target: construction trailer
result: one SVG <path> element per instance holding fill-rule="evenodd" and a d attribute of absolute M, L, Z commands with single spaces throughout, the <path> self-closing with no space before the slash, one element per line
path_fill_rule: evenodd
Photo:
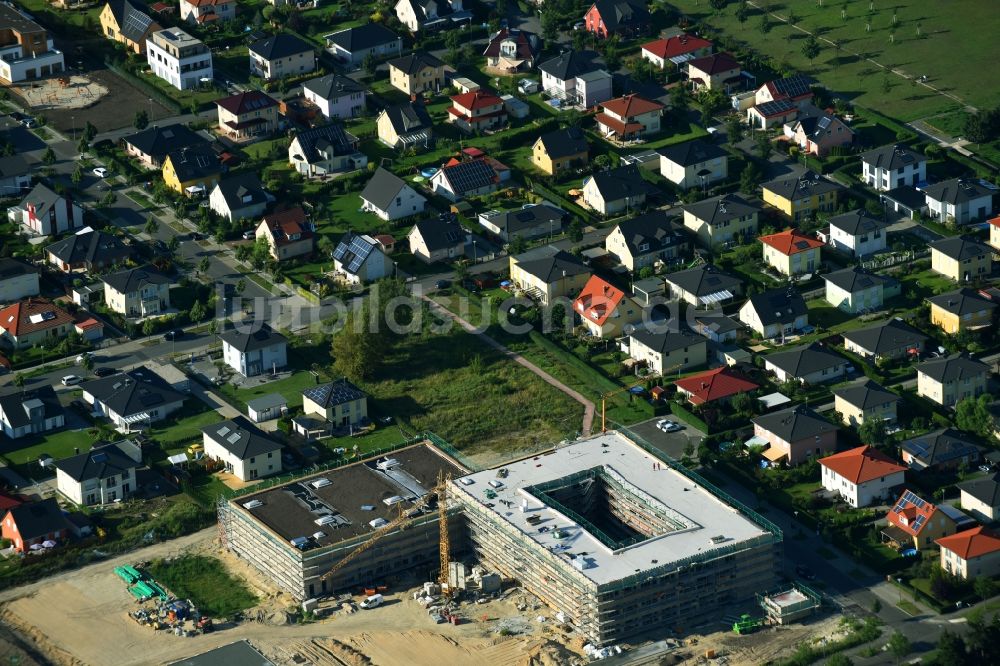
<path fill-rule="evenodd" d="M 759 603 L 764 611 L 769 623 L 776 625 L 788 624 L 803 619 L 822 606 L 822 599 L 820 595 L 806 586 L 797 583 L 793 586 L 781 588 L 758 596 Z"/>

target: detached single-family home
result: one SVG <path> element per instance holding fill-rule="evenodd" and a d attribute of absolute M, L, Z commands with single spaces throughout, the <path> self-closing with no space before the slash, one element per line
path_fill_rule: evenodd
<path fill-rule="evenodd" d="M 688 78 L 691 84 L 695 89 L 718 90 L 728 93 L 743 86 L 743 81 L 741 64 L 730 54 L 725 52 L 719 52 L 686 61 Z"/>
<path fill-rule="evenodd" d="M 233 419 L 202 427 L 204 452 L 206 458 L 222 463 L 226 471 L 242 481 L 249 481 L 280 473 L 282 469 L 281 444 L 268 436 L 244 417 L 238 416 Z"/>
<path fill-rule="evenodd" d="M 258 40 L 249 46 L 250 69 L 251 73 L 267 81 L 275 80 L 291 76 L 299 76 L 314 71 L 316 67 L 316 55 L 312 46 L 294 35 L 287 33 L 281 33 Z"/>
<path fill-rule="evenodd" d="M 245 378 L 268 373 L 274 373 L 287 366 L 287 339 L 264 322 L 259 325 L 237 325 L 220 332 L 219 337 L 222 342 L 224 363 Z"/>
<path fill-rule="evenodd" d="M 565 299 L 574 298 L 584 287 L 591 276 L 591 270 L 575 256 L 563 250 L 548 245 L 533 249 L 518 255 L 511 255 L 509 261 L 510 280 L 517 289 L 544 306 L 554 305 L 556 299 Z"/>
<path fill-rule="evenodd" d="M 981 577 L 995 577 L 1000 574 L 1000 532 L 981 526 L 976 527 L 937 539 L 935 543 L 940 547 L 940 566 L 945 572 L 965 580 L 971 580 Z"/>
<path fill-rule="evenodd" d="M 7 389 L 0 397 L 0 426 L 7 437 L 13 440 L 30 435 L 38 435 L 65 426 L 65 412 L 52 386 L 44 385 L 36 388 L 24 389 Z"/>
<path fill-rule="evenodd" d="M 838 427 L 807 406 L 799 405 L 791 408 L 774 412 L 753 418 L 754 436 L 751 441 L 769 446 L 762 454 L 774 464 L 784 460 L 792 467 L 806 461 L 811 457 L 828 454 L 836 450 Z"/>
<path fill-rule="evenodd" d="M 992 273 L 992 248 L 970 236 L 958 236 L 939 240 L 928 243 L 931 251 L 931 270 L 958 282 L 969 282 L 987 278 Z"/>
<path fill-rule="evenodd" d="M 777 289 L 752 295 L 740 309 L 738 319 L 763 338 L 768 339 L 786 336 L 801 330 L 808 325 L 808 309 L 800 293 L 793 289 Z"/>
<path fill-rule="evenodd" d="M 497 95 L 481 90 L 465 93 L 451 97 L 452 106 L 448 108 L 447 121 L 455 125 L 462 131 L 470 134 L 495 130 L 507 123 L 507 113 L 502 99 Z"/>
<path fill-rule="evenodd" d="M 54 497 L 34 502 L 28 502 L 10 509 L 4 517 L 0 529 L 0 535 L 11 542 L 11 546 L 20 553 L 30 552 L 30 547 L 49 541 L 58 543 L 68 540 L 70 532 L 70 525 L 60 508 L 56 499 Z"/>
<path fill-rule="evenodd" d="M 515 238 L 527 240 L 556 235 L 561 232 L 566 213 L 552 204 L 529 204 L 520 209 L 510 210 L 491 210 L 479 215 L 478 221 L 491 235 L 505 243 L 509 243 Z"/>
<path fill-rule="evenodd" d="M 219 181 L 211 191 L 209 198 L 209 208 L 218 215 L 230 221 L 255 218 L 263 213 L 268 203 L 272 198 L 264 189 L 258 177 L 255 173 L 250 172 L 228 177 Z"/>
<path fill-rule="evenodd" d="M 78 506 L 98 506 L 125 500 L 138 488 L 136 469 L 142 465 L 142 452 L 137 445 L 127 441 L 96 446 L 92 449 L 55 462 L 57 491 Z"/>
<path fill-rule="evenodd" d="M 671 299 L 681 300 L 697 307 L 720 305 L 731 301 L 743 292 L 743 281 L 720 270 L 712 264 L 703 264 L 691 268 L 668 274 L 665 279 Z"/>
<path fill-rule="evenodd" d="M 927 299 L 930 306 L 930 322 L 946 333 L 953 335 L 965 330 L 976 330 L 993 326 L 998 303 L 990 297 L 977 290 L 969 288 L 960 289 L 931 297 Z"/>
<path fill-rule="evenodd" d="M 959 484 L 961 508 L 971 513 L 982 522 L 993 522 L 1000 519 L 1000 472 L 993 472 L 984 477 L 973 479 Z"/>
<path fill-rule="evenodd" d="M 188 196 L 205 196 L 218 181 L 222 173 L 222 166 L 214 150 L 208 144 L 197 144 L 168 153 L 163 162 L 161 173 L 166 186 L 176 192 Z"/>
<path fill-rule="evenodd" d="M 694 315 L 693 330 L 701 335 L 714 342 L 719 343 L 735 342 L 741 337 L 744 329 L 742 323 L 732 317 L 723 315 L 718 311 L 709 311 Z M 731 363 L 727 360 L 727 364 Z"/>
<path fill-rule="evenodd" d="M 8 210 L 8 218 L 10 222 L 20 225 L 28 233 L 41 236 L 49 236 L 61 234 L 83 226 L 83 208 L 67 196 L 59 195 L 42 183 L 38 183 L 18 205 Z"/>
<path fill-rule="evenodd" d="M 573 308 L 591 335 L 601 338 L 614 338 L 626 332 L 626 328 L 640 322 L 642 318 L 642 308 L 619 289 L 598 276 L 591 276 L 574 302 Z"/>
<path fill-rule="evenodd" d="M 367 156 L 358 150 L 359 140 L 338 124 L 331 124 L 300 131 L 291 142 L 288 149 L 289 162 L 297 172 L 307 177 L 324 176 L 338 172 L 359 169 L 367 165 Z"/>
<path fill-rule="evenodd" d="M 193 24 L 203 25 L 210 23 L 231 20 L 236 17 L 237 0 L 179 0 L 180 19 Z"/>
<path fill-rule="evenodd" d="M 660 118 L 664 105 L 658 102 L 646 99 L 635 94 L 630 94 L 609 100 L 600 103 L 601 112 L 594 117 L 601 136 L 620 142 L 628 142 L 642 139 L 659 132 L 661 127 Z"/>
<path fill-rule="evenodd" d="M 835 248 L 847 252 L 856 257 L 861 257 L 886 250 L 886 230 L 889 224 L 883 220 L 871 215 L 861 208 L 849 213 L 838 215 L 829 219 L 828 243 Z"/>
<path fill-rule="evenodd" d="M 651 24 L 650 14 L 645 0 L 597 0 L 584 15 L 584 29 L 602 39 L 606 39 L 613 35 L 618 35 L 622 37 L 632 37 L 645 34 L 649 31 Z"/>
<path fill-rule="evenodd" d="M 363 203 L 362 210 L 376 214 L 380 218 L 387 221 L 393 221 L 422 214 L 427 200 L 403 180 L 386 169 L 379 167 L 360 194 Z"/>
<path fill-rule="evenodd" d="M 819 384 L 841 379 L 847 373 L 848 360 L 837 353 L 818 343 L 812 344 L 770 354 L 764 357 L 765 370 L 773 372 L 780 382 L 796 380 L 804 384 Z"/>
<path fill-rule="evenodd" d="M 963 399 L 978 396 L 986 391 L 990 368 L 987 364 L 963 354 L 956 354 L 946 357 L 930 359 L 917 366 L 917 394 L 945 407 L 953 407 Z"/>
<path fill-rule="evenodd" d="M 927 157 L 899 144 L 885 146 L 863 153 L 861 157 L 863 167 L 862 180 L 868 185 L 881 192 L 885 192 L 906 186 L 914 187 L 926 181 Z"/>
<path fill-rule="evenodd" d="M 798 176 L 785 176 L 762 184 L 762 198 L 765 203 L 779 210 L 788 218 L 796 222 L 813 219 L 819 214 L 833 212 L 837 209 L 839 195 L 844 191 L 843 187 L 810 171 L 806 171 Z"/>
<path fill-rule="evenodd" d="M 150 266 L 142 266 L 105 275 L 100 279 L 104 284 L 104 303 L 107 308 L 128 318 L 144 318 L 162 313 L 170 308 L 169 288 L 172 283 L 171 279 Z"/>
<path fill-rule="evenodd" d="M 883 422 L 889 424 L 895 424 L 897 416 L 897 404 L 903 400 L 897 395 L 868 378 L 839 389 L 833 391 L 835 399 L 834 405 L 835 411 L 839 413 L 843 422 L 850 426 L 859 426 L 868 421 Z"/>
<path fill-rule="evenodd" d="M 0 343 L 8 349 L 19 350 L 35 347 L 49 347 L 54 346 L 74 330 L 74 316 L 49 300 L 37 297 L 28 297 L 27 299 L 16 302 L 0 310 Z"/>
<path fill-rule="evenodd" d="M 901 359 L 920 356 L 924 350 L 928 336 L 899 318 L 894 318 L 881 323 L 843 333 L 845 349 L 864 358 L 876 361 L 883 359 Z"/>
<path fill-rule="evenodd" d="M 882 307 L 885 299 L 885 287 L 892 282 L 892 278 L 885 277 L 856 266 L 842 269 L 822 276 L 825 283 L 825 301 L 846 312 L 853 313 L 861 313 L 878 309 Z"/>
<path fill-rule="evenodd" d="M 791 228 L 778 233 L 761 236 L 759 239 L 763 246 L 763 256 L 764 262 L 774 268 L 780 273 L 787 276 L 791 276 L 814 273 L 819 267 L 821 262 L 821 250 L 823 242 L 811 236 L 804 235 Z"/>
<path fill-rule="evenodd" d="M 900 445 L 903 460 L 910 468 L 918 471 L 927 469 L 948 470 L 955 470 L 964 465 L 971 469 L 980 458 L 980 449 L 972 437 L 962 431 L 951 428 L 943 428 L 903 441 Z"/>
<path fill-rule="evenodd" d="M 864 507 L 880 502 L 889 497 L 891 492 L 905 482 L 905 467 L 870 445 L 864 445 L 819 459 L 821 470 L 821 480 L 824 489 L 839 494 L 850 505 L 856 508 Z"/>
<path fill-rule="evenodd" d="M 36 268 L 18 259 L 6 258 L 0 258 L 0 303 L 6 303 L 16 301 L 29 296 L 39 295 L 39 273 Z M 51 259 L 50 246 L 46 249 Z"/>
<path fill-rule="evenodd" d="M 761 208 L 735 194 L 727 194 L 684 206 L 684 225 L 696 235 L 698 240 L 703 246 L 711 248 L 721 245 L 747 242 L 758 230 L 758 216 Z"/>
<path fill-rule="evenodd" d="M 641 57 L 660 69 L 666 69 L 669 63 L 674 68 L 679 68 L 686 61 L 711 54 L 713 47 L 712 42 L 693 35 L 682 33 L 666 38 L 660 39 L 643 44 L 641 50 Z"/>
<path fill-rule="evenodd" d="M 278 129 L 278 102 L 260 90 L 249 90 L 217 100 L 218 126 L 221 133 L 236 141 L 240 141 L 272 134 Z"/>
<path fill-rule="evenodd" d="M 307 101 L 315 105 L 326 119 L 334 119 L 353 118 L 365 112 L 367 87 L 349 78 L 335 74 L 329 74 L 309 80 L 302 84 L 303 96 Z"/>
<path fill-rule="evenodd" d="M 813 96 L 810 79 L 802 74 L 766 82 L 755 91 L 753 106 L 747 109 L 747 122 L 753 126 L 766 129 L 779 125 L 788 125 L 810 108 L 810 102 Z"/>
<path fill-rule="evenodd" d="M 587 206 L 603 215 L 611 215 L 636 211 L 644 206 L 648 195 L 657 193 L 657 188 L 643 179 L 638 166 L 628 165 L 597 172 L 583 180 L 583 201 Z"/>
<path fill-rule="evenodd" d="M 464 250 L 467 233 L 463 227 L 455 220 L 448 217 L 439 217 L 426 220 L 421 220 L 416 223 L 408 234 L 408 239 L 411 253 L 426 263 L 431 263 L 464 257 Z"/>
<path fill-rule="evenodd" d="M 510 175 L 509 169 L 498 161 L 488 157 L 480 157 L 461 161 L 454 158 L 440 168 L 430 181 L 432 191 L 454 202 L 470 196 L 477 196 L 494 192 L 499 188 L 501 183 L 509 179 Z"/>
<path fill-rule="evenodd" d="M 798 119 L 785 124 L 783 133 L 805 153 L 821 157 L 826 157 L 834 147 L 849 147 L 854 143 L 855 132 L 841 119 L 835 115 L 813 108 L 801 109 Z"/>
<path fill-rule="evenodd" d="M 62 272 L 82 271 L 87 272 L 97 272 L 114 265 L 123 263 L 133 257 L 134 252 L 132 247 L 127 245 L 117 237 L 103 232 L 86 229 L 45 247 L 48 262 Z M 35 272 L 34 285 L 34 293 L 38 294 L 37 276 Z M 13 300 L 0 297 L 0 301 Z"/>
<path fill-rule="evenodd" d="M 537 63 L 537 59 L 541 51 L 541 42 L 537 35 L 529 32 L 505 27 L 501 29 L 491 37 L 483 54 L 487 60 L 487 67 L 511 74 L 522 71 L 533 69 Z"/>
<path fill-rule="evenodd" d="M 12 3 L 4 3 L 0 8 L 0 27 L 3 56 L 0 60 L 0 83 L 6 86 L 16 82 L 46 78 L 61 74 L 65 68 L 65 54 L 56 48 L 52 37 L 48 30 L 37 22 L 19 5 Z"/>
<path fill-rule="evenodd" d="M 393 32 L 379 23 L 370 22 L 363 25 L 337 31 L 324 37 L 327 44 L 327 49 L 338 61 L 353 65 L 360 65 L 369 54 L 378 59 L 393 57 L 398 57 L 402 55 L 402 39 Z"/>
<path fill-rule="evenodd" d="M 379 140 L 387 146 L 398 149 L 419 148 L 427 148 L 433 145 L 434 141 L 433 123 L 422 102 L 418 101 L 389 106 L 381 111 L 377 118 L 376 125 Z"/>
<path fill-rule="evenodd" d="M 538 66 L 542 74 L 542 89 L 546 94 L 567 104 L 589 109 L 613 97 L 611 74 L 596 65 L 582 53 L 574 51 L 566 51 L 555 57 L 542 63 Z"/>
<path fill-rule="evenodd" d="M 271 257 L 277 261 L 281 261 L 311 254 L 314 248 L 315 233 L 303 209 L 299 206 L 266 215 L 257 226 L 255 232 L 255 239 L 263 238 L 270 248 Z"/>
<path fill-rule="evenodd" d="M 147 8 L 145 4 L 134 3 L 129 0 L 111 0 L 106 3 L 99 16 L 101 31 L 105 38 L 125 45 L 127 49 L 141 55 L 145 51 L 147 38 L 153 33 L 161 30 L 161 26 L 142 10 Z"/>
<path fill-rule="evenodd" d="M 906 489 L 886 516 L 888 525 L 882 532 L 883 540 L 896 545 L 899 549 L 914 548 L 918 550 L 931 546 L 939 538 L 957 533 L 959 524 L 965 525 L 973 521 L 960 511 L 946 504 L 935 505 L 921 498 L 911 491 Z"/>
<path fill-rule="evenodd" d="M 645 365 L 650 371 L 662 376 L 679 373 L 705 365 L 707 361 L 707 339 L 689 331 L 652 331 L 637 327 L 629 336 L 629 356 L 634 360 Z"/>
<path fill-rule="evenodd" d="M 689 254 L 690 246 L 689 238 L 683 231 L 678 217 L 669 215 L 661 210 L 655 210 L 621 222 L 609 233 L 605 240 L 605 247 L 610 255 L 620 264 L 632 272 L 637 271 L 644 267 L 652 266 L 658 261 L 672 262 Z"/>
<path fill-rule="evenodd" d="M 447 85 L 445 73 L 445 63 L 433 56 L 423 51 L 415 51 L 407 55 L 388 61 L 389 77 L 390 84 L 395 88 L 409 95 L 419 95 L 423 93 L 435 93 Z"/>
<path fill-rule="evenodd" d="M 23 155 L 15 154 L 14 155 L 0 156 L 0 191 L 5 196 L 11 196 L 27 191 L 31 186 L 34 170 Z"/>
<path fill-rule="evenodd" d="M 686 397 L 691 404 L 696 406 L 712 403 L 727 404 L 736 394 L 752 392 L 760 388 L 758 384 L 747 379 L 742 375 L 728 367 L 721 367 L 715 369 L 685 377 L 674 382 L 678 392 Z"/>
<path fill-rule="evenodd" d="M 993 195 L 998 191 L 977 179 L 956 178 L 923 187 L 929 215 L 943 223 L 951 220 L 960 225 L 986 220 L 994 212 Z"/>
<path fill-rule="evenodd" d="M 292 423 L 295 431 L 307 439 L 333 434 L 333 430 L 339 428 L 348 428 L 364 424 L 368 419 L 368 396 L 346 378 L 306 389 L 302 392 L 303 415 L 293 419 Z"/>
<path fill-rule="evenodd" d="M 196 89 L 213 80 L 214 76 L 212 50 L 199 39 L 178 28 L 169 28 L 153 33 L 147 41 L 146 59 L 152 74 L 180 91 Z"/>
<path fill-rule="evenodd" d="M 194 146 L 208 146 L 208 141 L 203 137 L 183 124 L 174 124 L 163 126 L 152 126 L 120 139 L 127 155 L 136 159 L 145 167 L 149 169 L 161 169 L 166 156 L 170 153 Z"/>
<path fill-rule="evenodd" d="M 690 141 L 672 145 L 659 150 L 661 175 L 672 183 L 685 190 L 694 187 L 701 187 L 704 191 L 709 185 L 728 178 L 728 163 L 727 154 L 721 147 L 703 140 L 697 139 Z"/>
<path fill-rule="evenodd" d="M 354 285 L 370 283 L 393 274 L 394 266 L 383 251 L 380 243 L 369 235 L 359 234 L 348 232 L 342 237 L 333 251 L 334 267 L 339 277 L 348 283 Z"/>
<path fill-rule="evenodd" d="M 433 31 L 446 30 L 450 28 L 456 28 L 463 22 L 468 23 L 472 17 L 471 12 L 463 10 L 463 0 L 398 0 L 394 8 L 396 17 L 411 33 L 415 34 L 422 30 Z"/>
<path fill-rule="evenodd" d="M 151 423 L 162 420 L 181 408 L 186 396 L 173 388 L 159 375 L 145 368 L 137 368 L 130 371 L 88 381 L 80 385 L 83 392 L 83 401 L 92 406 L 94 415 L 107 417 L 122 432 L 140 431 L 149 427 Z"/>
<path fill-rule="evenodd" d="M 584 133 L 576 126 L 567 128 L 562 128 L 539 136 L 533 145 L 532 152 L 532 161 L 535 167 L 551 176 L 556 176 L 565 171 L 584 167 L 588 162 L 589 148 Z"/>

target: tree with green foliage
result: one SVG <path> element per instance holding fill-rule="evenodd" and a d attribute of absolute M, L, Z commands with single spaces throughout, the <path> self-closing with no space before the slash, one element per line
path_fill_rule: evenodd
<path fill-rule="evenodd" d="M 149 114 L 145 109 L 141 109 L 135 112 L 133 124 L 136 129 L 143 130 L 149 125 Z"/>
<path fill-rule="evenodd" d="M 334 367 L 337 372 L 355 381 L 361 381 L 373 377 L 386 351 L 384 337 L 375 332 L 365 330 L 369 320 L 367 303 L 358 314 L 353 312 L 348 315 L 343 328 L 334 336 L 331 349 L 334 360 Z"/>
<path fill-rule="evenodd" d="M 151 236 L 155 235 L 159 228 L 159 224 L 156 218 L 152 216 L 150 216 L 144 226 L 144 230 L 147 235 Z"/>
<path fill-rule="evenodd" d="M 854 662 L 847 656 L 841 653 L 832 655 L 825 663 L 825 666 L 853 666 Z"/>
<path fill-rule="evenodd" d="M 945 629 L 939 637 L 934 654 L 929 662 L 924 662 L 937 666 L 972 666 L 976 663 L 971 659 L 962 636 Z"/>
<path fill-rule="evenodd" d="M 43 163 L 47 166 L 51 166 L 57 161 L 57 157 L 51 146 L 48 146 L 42 155 L 42 159 Z"/>
<path fill-rule="evenodd" d="M 810 34 L 802 45 L 802 53 L 809 61 L 812 66 L 814 59 L 821 53 L 821 48 L 820 44 L 814 35 Z"/>
<path fill-rule="evenodd" d="M 83 176 L 83 171 L 82 164 L 78 163 L 71 175 L 71 180 L 73 184 L 78 186 L 82 180 Z"/>
<path fill-rule="evenodd" d="M 205 256 L 199 262 L 198 267 L 198 271 L 204 275 L 207 275 L 210 267 L 210 261 L 209 257 Z"/>
<path fill-rule="evenodd" d="M 738 414 L 748 416 L 754 413 L 755 400 L 752 394 L 748 390 L 734 395 L 731 402 L 732 407 Z"/>
<path fill-rule="evenodd" d="M 680 83 L 671 90 L 670 101 L 672 109 L 678 114 L 682 114 L 689 109 L 691 97 L 688 88 L 684 83 Z"/>
<path fill-rule="evenodd" d="M 748 19 L 749 19 L 750 13 L 748 6 L 745 2 L 741 2 L 741 4 L 737 8 L 735 12 L 735 16 L 741 27 L 744 26 Z"/>
<path fill-rule="evenodd" d="M 992 400 L 992 396 L 988 394 L 983 394 L 977 397 L 967 397 L 958 402 L 956 406 L 955 419 L 956 424 L 960 429 L 975 433 L 983 437 L 990 437 L 994 430 L 995 420 L 990 407 Z"/>
<path fill-rule="evenodd" d="M 905 635 L 896 630 L 890 637 L 888 643 L 889 652 L 896 658 L 897 663 L 912 652 L 912 646 L 910 641 Z"/>
<path fill-rule="evenodd" d="M 559 24 L 558 17 L 554 9 L 546 8 L 541 11 L 540 19 L 542 31 L 542 36 L 546 44 L 551 46 L 555 44 L 558 38 L 559 30 Z"/>
<path fill-rule="evenodd" d="M 973 585 L 974 593 L 984 601 L 993 597 L 998 593 L 998 585 L 993 579 L 984 575 L 976 578 Z"/>
<path fill-rule="evenodd" d="M 524 252 L 527 248 L 527 244 L 524 238 L 519 235 L 515 235 L 510 240 L 508 248 L 509 254 L 516 255 Z"/>
<path fill-rule="evenodd" d="M 574 217 L 569 226 L 567 232 L 572 242 L 577 243 L 583 241 L 583 229 L 579 218 Z"/>
<path fill-rule="evenodd" d="M 82 134 L 82 138 L 88 142 L 92 141 L 97 134 L 97 128 L 89 121 L 87 121 L 83 130 Z"/>
<path fill-rule="evenodd" d="M 709 4 L 713 10 L 717 13 L 721 13 L 725 8 L 728 4 L 729 0 L 709 0 Z"/>
<path fill-rule="evenodd" d="M 756 135 L 755 148 L 760 159 L 765 162 L 769 159 L 773 152 L 773 145 L 770 138 L 766 132 L 762 131 Z"/>
<path fill-rule="evenodd" d="M 170 237 L 170 238 L 167 242 L 167 246 L 168 250 L 172 253 L 176 252 L 179 247 L 180 241 L 178 237 L 175 235 Z"/>
<path fill-rule="evenodd" d="M 763 35 L 767 35 L 772 29 L 772 25 L 770 20 L 767 14 L 762 14 L 758 24 L 758 28 L 759 32 Z"/>
<path fill-rule="evenodd" d="M 882 419 L 874 418 L 866 418 L 858 428 L 858 433 L 862 443 L 877 446 L 885 443 L 887 435 L 887 431 L 885 423 Z"/>
<path fill-rule="evenodd" d="M 376 73 L 378 64 L 374 52 L 368 52 L 364 58 L 362 64 L 363 68 L 368 75 L 374 77 Z"/>
<path fill-rule="evenodd" d="M 144 336 L 149 337 L 154 333 L 156 329 L 156 325 L 153 319 L 148 318 L 144 320 L 142 327 L 142 332 Z"/>
<path fill-rule="evenodd" d="M 13 378 L 12 383 L 17 387 L 23 391 L 25 384 L 25 379 L 23 373 L 16 373 Z"/>
<path fill-rule="evenodd" d="M 189 318 L 194 323 L 199 322 L 204 319 L 207 313 L 206 307 L 200 300 L 196 300 L 192 305 L 189 312 Z"/>
<path fill-rule="evenodd" d="M 727 139 L 730 145 L 737 143 L 743 139 L 744 135 L 744 124 L 742 118 L 737 114 L 733 114 L 728 117 L 725 128 Z"/>
<path fill-rule="evenodd" d="M 757 165 L 752 162 L 748 162 L 744 168 L 740 175 L 740 192 L 749 195 L 754 195 L 762 179 L 762 174 Z"/>

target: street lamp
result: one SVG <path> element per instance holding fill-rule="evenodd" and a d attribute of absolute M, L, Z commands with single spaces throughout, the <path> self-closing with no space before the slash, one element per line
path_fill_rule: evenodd
<path fill-rule="evenodd" d="M 149 97 L 151 98 L 148 98 L 149 106 L 149 116 L 148 120 L 151 124 L 153 120 L 153 98 Z"/>

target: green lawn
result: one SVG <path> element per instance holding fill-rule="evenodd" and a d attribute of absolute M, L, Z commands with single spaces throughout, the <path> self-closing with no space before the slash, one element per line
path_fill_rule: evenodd
<path fill-rule="evenodd" d="M 929 268 L 918 272 L 905 275 L 900 278 L 903 286 L 903 293 L 911 289 L 915 290 L 923 297 L 927 297 L 950 291 L 958 288 L 957 284 L 949 278 L 933 271 Z"/>
<path fill-rule="evenodd" d="M 195 441 L 200 442 L 202 437 L 200 428 L 219 422 L 222 417 L 200 400 L 190 397 L 178 413 L 163 421 L 154 423 L 149 435 L 158 442 L 165 451 L 172 451 L 181 449 Z"/>
<path fill-rule="evenodd" d="M 244 581 L 231 575 L 220 560 L 208 556 L 186 554 L 171 560 L 154 560 L 148 568 L 148 573 L 177 597 L 190 599 L 202 614 L 214 617 L 225 617 L 255 606 L 258 600 Z"/>
<path fill-rule="evenodd" d="M 228 383 L 217 388 L 216 392 L 220 394 L 229 402 L 242 412 L 246 412 L 246 402 L 271 393 L 279 393 L 287 399 L 289 408 L 299 407 L 302 403 L 302 390 L 317 385 L 317 379 L 309 371 L 299 371 L 286 378 L 261 384 L 255 384 L 249 388 L 235 388 L 232 384 Z M 319 381 L 323 381 L 322 376 Z"/>
<path fill-rule="evenodd" d="M 19 442 L 14 442 L 5 438 L 2 455 L 10 464 L 19 465 L 35 463 L 44 453 L 58 460 L 74 455 L 74 449 L 78 448 L 82 452 L 90 449 L 96 438 L 89 430 L 63 430 L 43 437 L 39 440 L 33 439 L 36 443 L 19 448 Z"/>

